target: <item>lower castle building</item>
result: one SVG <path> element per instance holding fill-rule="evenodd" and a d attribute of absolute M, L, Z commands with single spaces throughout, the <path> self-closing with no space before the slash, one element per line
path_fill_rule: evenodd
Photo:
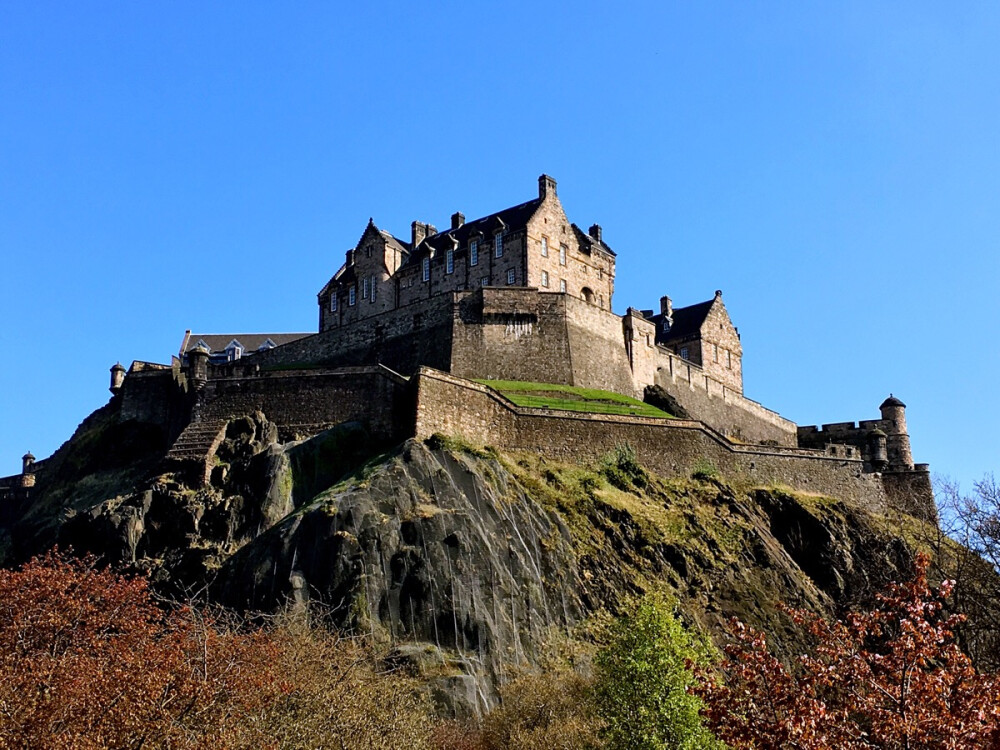
<path fill-rule="evenodd" d="M 882 403 L 879 419 L 802 428 L 743 395 L 741 339 L 718 290 L 706 301 L 679 308 L 665 295 L 656 310 L 628 308 L 621 317 L 611 312 L 617 259 L 597 223 L 585 231 L 567 219 L 552 178 L 542 174 L 534 199 L 469 222 L 457 211 L 445 231 L 415 220 L 408 239 L 396 237 L 369 221 L 357 243 L 318 294 L 319 330 L 313 334 L 187 334 L 170 365 L 140 362 L 112 368 L 112 389 L 122 419 L 160 425 L 172 446 L 166 460 L 196 465 L 205 479 L 228 418 L 259 410 L 278 425 L 280 439 L 304 438 L 345 420 L 359 420 L 387 441 L 442 432 L 503 448 L 545 451 L 574 458 L 597 456 L 626 441 L 650 468 L 666 475 L 689 472 L 708 457 L 722 471 L 883 507 L 893 505 L 929 518 L 935 515 L 927 465 L 912 462 L 903 403 L 892 396 Z M 532 381 L 602 389 L 639 398 L 666 400 L 677 420 L 554 412 L 517 407 L 478 380 Z M 0 479 L 0 495 L 23 491 L 24 477 Z"/>

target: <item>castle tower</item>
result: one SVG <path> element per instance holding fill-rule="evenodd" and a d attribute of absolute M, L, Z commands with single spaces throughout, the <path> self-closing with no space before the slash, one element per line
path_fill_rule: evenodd
<path fill-rule="evenodd" d="M 905 404 L 891 394 L 880 407 L 886 438 L 886 450 L 889 469 L 897 471 L 913 470 L 914 466 L 905 419 Z"/>
<path fill-rule="evenodd" d="M 35 458 L 29 451 L 22 458 L 22 466 L 21 487 L 25 488 L 34 486 L 35 482 L 34 468 Z"/>
<path fill-rule="evenodd" d="M 207 383 L 208 377 L 208 365 L 210 354 L 209 350 L 202 345 L 200 345 L 188 351 L 189 373 L 189 377 L 192 385 L 195 390 L 199 390 Z"/>
<path fill-rule="evenodd" d="M 877 428 L 868 433 L 868 451 L 870 458 L 870 462 L 872 471 L 879 472 L 885 471 L 888 466 L 887 441 L 887 434 L 882 430 Z"/>
<path fill-rule="evenodd" d="M 113 395 L 117 395 L 120 390 L 125 377 L 126 371 L 119 361 L 110 369 L 111 377 L 109 390 Z"/>

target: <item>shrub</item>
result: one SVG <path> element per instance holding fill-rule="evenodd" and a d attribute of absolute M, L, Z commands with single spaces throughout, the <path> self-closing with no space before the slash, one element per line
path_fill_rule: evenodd
<path fill-rule="evenodd" d="M 638 461 L 634 450 L 628 443 L 620 443 L 611 451 L 602 458 L 599 471 L 612 485 L 624 491 L 628 491 L 645 488 L 649 483 L 648 475 Z"/>

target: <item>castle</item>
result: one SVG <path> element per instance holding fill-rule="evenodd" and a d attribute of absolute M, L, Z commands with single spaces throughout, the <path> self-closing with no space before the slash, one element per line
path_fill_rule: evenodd
<path fill-rule="evenodd" d="M 358 242 L 318 294 L 319 322 L 317 334 L 186 335 L 171 364 L 139 362 L 111 368 L 111 390 L 121 418 L 160 426 L 170 447 L 166 459 L 175 466 L 194 466 L 202 481 L 210 480 L 211 459 L 230 417 L 260 411 L 277 424 L 281 439 L 304 438 L 345 420 L 358 420 L 387 441 L 446 432 L 501 448 L 536 450 L 577 459 L 596 456 L 626 441 L 649 467 L 667 475 L 684 473 L 708 459 L 720 470 L 883 508 L 896 507 L 927 517 L 935 516 L 928 467 L 912 461 L 903 403 L 892 396 L 883 402 L 879 419 L 802 428 L 743 395 L 741 341 L 719 291 L 702 303 L 676 308 L 668 295 L 660 298 L 658 310 L 629 308 L 621 317 L 611 312 L 617 257 L 595 223 L 586 232 L 568 220 L 552 177 L 541 175 L 534 199 L 472 221 L 455 212 L 446 231 L 414 220 L 409 239 L 398 238 L 369 221 Z M 530 381 L 601 389 L 640 398 L 656 396 L 667 399 L 678 419 L 664 420 L 623 416 L 569 413 L 518 407 L 480 381 Z M 45 468 L 33 459 L 19 476 L 0 480 L 0 495 L 26 491 L 27 476 Z"/>

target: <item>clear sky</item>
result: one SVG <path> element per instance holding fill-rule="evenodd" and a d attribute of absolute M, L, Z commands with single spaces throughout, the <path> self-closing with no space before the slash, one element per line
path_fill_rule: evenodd
<path fill-rule="evenodd" d="M 665 292 L 680 306 L 708 299 L 718 287 L 743 337 L 746 394 L 801 424 L 873 418 L 890 390 L 907 403 L 914 457 L 967 486 L 986 471 L 1000 471 L 997 323 L 1000 318 L 1000 6 L 995 2 L 862 2 L 434 3 L 282 3 L 56 3 L 35 1 L 0 3 L 0 473 L 17 473 L 25 450 L 46 457 L 107 397 L 108 369 L 117 360 L 170 361 L 187 327 L 200 332 L 315 331 L 318 293 L 372 216 L 381 228 L 405 237 L 414 218 L 444 226 L 454 210 L 475 217 L 533 198 L 541 172 L 555 176 L 567 214 L 580 226 L 600 223 L 619 260 L 614 309 L 653 307 Z"/>

